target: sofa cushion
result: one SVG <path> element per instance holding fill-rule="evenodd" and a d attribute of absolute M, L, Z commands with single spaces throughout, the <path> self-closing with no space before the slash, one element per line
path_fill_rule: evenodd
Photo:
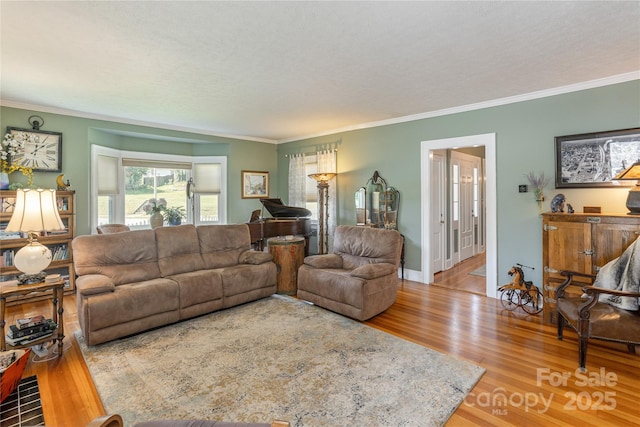
<path fill-rule="evenodd" d="M 81 276 L 76 279 L 76 284 L 77 292 L 81 295 L 92 295 L 102 293 L 115 291 L 115 285 L 109 277 L 98 274 L 88 274 L 90 275 Z"/>
<path fill-rule="evenodd" d="M 201 253 L 204 264 L 204 268 L 211 269 L 231 266 L 239 264 L 239 258 L 242 253 L 250 249 L 250 235 L 248 226 L 245 224 L 236 224 L 232 225 L 214 225 L 198 226 L 197 231 Z"/>
<path fill-rule="evenodd" d="M 242 253 L 239 258 L 239 263 L 244 264 L 257 265 L 272 261 L 273 261 L 273 257 L 270 253 L 251 250 L 247 250 Z"/>
<path fill-rule="evenodd" d="M 200 251 L 200 247 L 198 241 L 198 236 L 195 225 L 190 224 L 177 226 L 159 227 L 155 229 L 159 268 L 162 276 L 165 277 L 187 272 L 195 271 L 204 269 L 204 265 Z"/>
<path fill-rule="evenodd" d="M 372 279 L 383 276 L 391 274 L 397 272 L 397 268 L 393 264 L 385 263 L 378 263 L 374 264 L 369 264 L 363 265 L 351 271 L 351 276 L 358 277 L 364 279 Z"/>
<path fill-rule="evenodd" d="M 336 254 L 324 254 L 322 255 L 314 255 L 308 256 L 304 258 L 304 263 L 313 267 L 321 269 L 325 268 L 332 269 L 338 269 L 342 268 L 343 264 L 343 260 L 341 256 Z"/>
<path fill-rule="evenodd" d="M 350 226 L 337 226 L 334 235 L 334 253 L 340 255 L 343 259 L 343 268 L 351 270 L 365 264 L 378 263 L 390 263 L 398 267 L 402 248 L 402 239 L 398 239 L 398 231 L 376 229 L 374 228 Z"/>
<path fill-rule="evenodd" d="M 272 287 L 272 293 L 276 292 L 276 267 L 274 263 L 270 262 L 258 265 L 239 265 L 220 269 L 225 297 L 239 294 L 262 288 Z"/>
<path fill-rule="evenodd" d="M 77 275 L 101 274 L 110 278 L 116 286 L 121 284 L 144 281 L 160 277 L 160 272 L 157 259 L 155 234 L 153 230 L 139 230 L 130 232 L 102 235 L 87 235 L 77 236 L 72 243 L 74 254 L 74 267 Z"/>
<path fill-rule="evenodd" d="M 180 288 L 180 307 L 181 309 L 205 302 L 224 298 L 223 297 L 222 277 L 219 271 L 213 270 L 200 270 L 196 271 L 184 273 L 176 275 L 168 276 L 168 278 L 176 281 Z"/>
<path fill-rule="evenodd" d="M 85 300 L 86 309 L 89 314 L 91 329 L 96 330 L 154 315 L 154 314 L 178 310 L 179 300 L 179 287 L 175 281 L 164 278 L 158 278 L 147 281 L 125 284 L 116 287 L 115 292 L 93 295 Z"/>

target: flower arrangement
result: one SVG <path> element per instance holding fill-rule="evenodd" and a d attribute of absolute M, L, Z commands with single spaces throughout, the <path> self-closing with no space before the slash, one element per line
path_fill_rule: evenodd
<path fill-rule="evenodd" d="M 19 154 L 23 149 L 24 151 L 25 142 L 34 139 L 38 139 L 37 135 L 31 135 L 24 132 L 19 132 L 14 134 L 10 133 L 6 133 L 0 144 L 0 171 L 9 174 L 19 171 L 28 178 L 27 186 L 31 188 L 33 181 L 33 172 L 32 168 L 15 164 L 9 165 L 8 159 L 12 156 Z"/>
<path fill-rule="evenodd" d="M 147 201 L 143 207 L 144 212 L 150 215 L 157 213 L 162 213 L 166 209 L 167 201 L 163 198 L 155 199 L 157 198 L 152 198 Z"/>
<path fill-rule="evenodd" d="M 534 188 L 534 194 L 536 201 L 544 201 L 544 188 L 549 184 L 549 178 L 545 176 L 542 172 L 538 177 L 534 172 L 530 172 L 527 176 L 529 182 Z"/>
<path fill-rule="evenodd" d="M 186 219 L 186 213 L 183 207 L 176 207 L 166 208 L 163 213 L 164 218 L 169 224 L 173 224 L 178 225 L 181 223 L 182 219 Z"/>

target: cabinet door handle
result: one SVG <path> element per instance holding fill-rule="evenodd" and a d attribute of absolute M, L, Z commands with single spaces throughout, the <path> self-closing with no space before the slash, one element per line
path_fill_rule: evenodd
<path fill-rule="evenodd" d="M 557 230 L 558 227 L 556 226 L 552 226 L 548 224 L 544 224 L 543 229 L 545 230 L 543 231 L 548 231 Z"/>
<path fill-rule="evenodd" d="M 544 267 L 544 272 L 547 273 L 558 273 L 559 271 L 555 269 L 550 268 L 547 266 Z"/>
<path fill-rule="evenodd" d="M 590 256 L 594 255 L 595 251 L 591 249 L 587 249 L 583 251 L 577 251 L 577 253 L 582 254 L 586 254 L 584 255 Z"/>

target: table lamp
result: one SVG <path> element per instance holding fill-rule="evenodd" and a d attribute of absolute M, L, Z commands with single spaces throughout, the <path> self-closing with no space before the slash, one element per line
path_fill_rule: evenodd
<path fill-rule="evenodd" d="M 37 237 L 41 231 L 65 230 L 65 227 L 59 215 L 57 207 L 56 191 L 47 189 L 29 189 L 25 190 L 17 189 L 16 200 L 13 214 L 6 228 L 10 232 L 27 232 L 29 243 L 18 251 L 14 257 L 14 266 L 20 271 L 24 273 L 17 278 L 21 284 L 42 282 L 47 273 L 41 272 L 51 263 L 52 257 L 50 249 L 38 242 Z"/>
<path fill-rule="evenodd" d="M 328 196 L 329 181 L 338 174 L 332 172 L 330 173 L 321 173 L 309 174 L 308 176 L 318 182 L 317 186 L 318 190 L 319 233 L 318 237 L 319 245 L 319 254 L 324 254 L 328 253 L 328 216 L 329 218 L 328 209 L 328 202 L 329 194 Z"/>
<path fill-rule="evenodd" d="M 628 214 L 633 215 L 640 215 L 640 159 L 628 168 L 625 169 L 613 178 L 613 180 L 637 180 L 636 184 L 629 192 L 626 205 L 629 210 Z"/>

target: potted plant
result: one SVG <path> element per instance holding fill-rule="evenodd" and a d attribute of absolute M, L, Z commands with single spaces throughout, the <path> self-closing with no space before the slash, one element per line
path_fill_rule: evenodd
<path fill-rule="evenodd" d="M 182 219 L 186 219 L 186 213 L 183 207 L 182 206 L 178 207 L 165 208 L 163 213 L 164 219 L 171 225 L 180 225 L 182 220 Z"/>

